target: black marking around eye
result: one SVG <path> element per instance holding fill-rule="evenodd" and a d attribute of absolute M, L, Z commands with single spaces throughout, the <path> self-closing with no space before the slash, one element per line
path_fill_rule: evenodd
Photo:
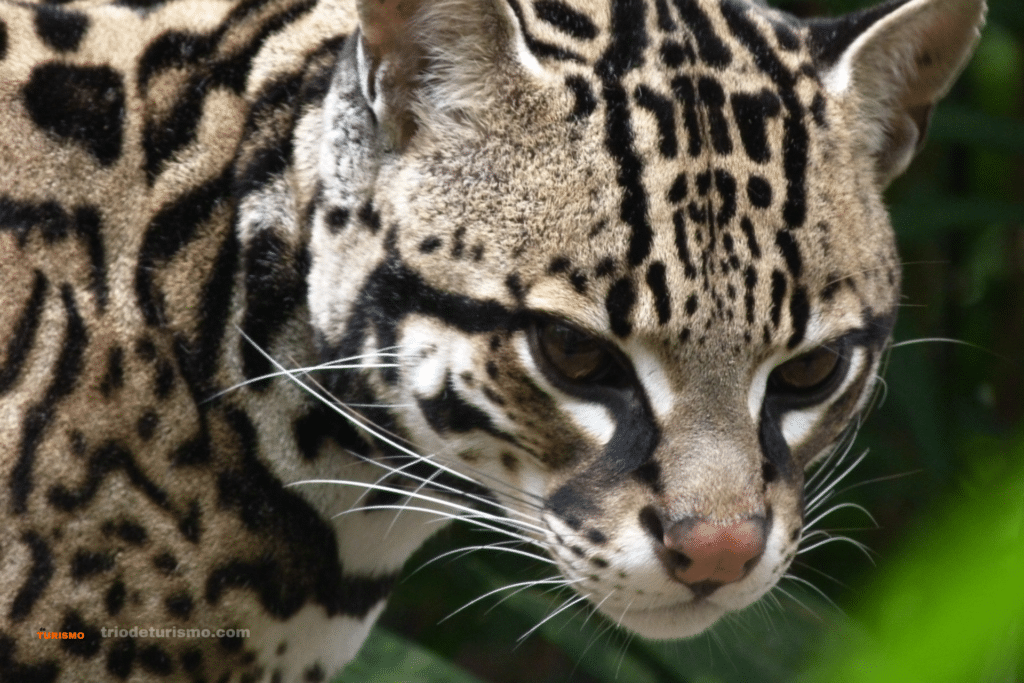
<path fill-rule="evenodd" d="M 591 40 L 597 36 L 597 28 L 587 16 L 556 0 L 537 0 L 532 5 L 538 18 L 550 24 L 564 33 L 581 40 Z"/>
<path fill-rule="evenodd" d="M 572 91 L 575 101 L 573 111 L 569 114 L 568 119 L 576 121 L 581 120 L 589 116 L 596 109 L 597 101 L 589 82 L 581 76 L 577 75 L 571 75 L 566 77 L 565 81 L 568 88 Z"/>
<path fill-rule="evenodd" d="M 757 163 L 766 163 L 771 159 L 771 153 L 767 135 L 767 120 L 779 115 L 782 104 L 776 95 L 765 89 L 756 94 L 734 93 L 731 98 L 733 112 L 744 148 L 749 158 Z"/>
<path fill-rule="evenodd" d="M 673 213 L 673 220 L 675 241 L 677 254 L 684 267 L 684 274 L 689 279 L 695 279 L 697 272 L 691 258 L 688 242 L 688 238 L 686 230 L 686 219 L 683 211 L 678 210 Z"/>
<path fill-rule="evenodd" d="M 121 156 L 125 108 L 125 90 L 120 75 L 110 67 L 90 66 L 74 66 L 57 63 L 46 63 L 35 68 L 23 90 L 25 106 L 34 123 L 54 136 L 70 140 L 82 146 L 103 166 L 111 166 Z"/>
<path fill-rule="evenodd" d="M 673 102 L 668 98 L 641 84 L 636 88 L 634 95 L 640 107 L 650 112 L 654 116 L 658 126 L 660 141 L 659 151 L 664 158 L 675 158 L 678 150 L 678 145 L 675 133 L 675 110 Z"/>
<path fill-rule="evenodd" d="M 35 6 L 35 28 L 36 32 L 43 42 L 53 49 L 63 52 L 77 50 L 89 26 L 89 19 L 87 15 L 79 12 L 46 5 Z"/>
<path fill-rule="evenodd" d="M 712 145 L 716 152 L 720 154 L 728 154 L 732 152 L 733 147 L 724 110 L 726 99 L 724 91 L 721 85 L 717 80 L 707 77 L 701 77 L 698 82 L 698 92 L 702 106 L 706 109 Z"/>
<path fill-rule="evenodd" d="M 802 261 L 797 243 L 795 241 L 790 231 L 786 230 L 780 230 L 776 232 L 776 245 L 786 261 L 787 268 L 794 279 L 798 279 L 802 273 Z"/>
<path fill-rule="evenodd" d="M 702 61 L 711 66 L 720 68 L 728 65 L 732 59 L 732 55 L 728 47 L 718 36 L 717 32 L 708 17 L 701 8 L 696 0 L 675 0 L 675 4 L 679 11 L 683 20 L 688 26 L 698 45 L 698 51 Z"/>
<path fill-rule="evenodd" d="M 787 180 L 787 195 L 783 210 L 783 218 L 790 227 L 801 227 L 806 219 L 806 173 L 809 142 L 808 131 L 803 121 L 804 110 L 795 91 L 796 77 L 783 65 L 778 56 L 748 17 L 744 8 L 729 2 L 721 3 L 721 11 L 731 31 L 753 56 L 755 64 L 774 81 L 786 113 L 783 124 L 784 131 L 782 144 L 784 172 Z"/>
<path fill-rule="evenodd" d="M 606 297 L 606 309 L 609 315 L 610 323 L 613 332 L 620 337 L 627 337 L 631 333 L 632 327 L 629 318 L 636 299 L 632 281 L 628 278 L 622 278 L 613 284 Z"/>
<path fill-rule="evenodd" d="M 671 319 L 671 299 L 666 280 L 666 269 L 665 264 L 659 261 L 655 261 L 649 266 L 646 277 L 646 282 L 653 295 L 660 326 L 665 324 Z"/>

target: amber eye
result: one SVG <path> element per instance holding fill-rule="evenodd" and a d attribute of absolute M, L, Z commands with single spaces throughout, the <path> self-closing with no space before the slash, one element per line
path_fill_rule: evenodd
<path fill-rule="evenodd" d="M 553 321 L 541 321 L 533 328 L 534 342 L 550 366 L 565 379 L 574 382 L 595 381 L 603 376 L 615 362 L 610 353 L 598 339 L 566 324 Z"/>
<path fill-rule="evenodd" d="M 778 391 L 792 393 L 810 393 L 823 387 L 836 376 L 843 357 L 839 343 L 819 347 L 792 359 L 775 368 L 770 377 L 771 387 Z"/>

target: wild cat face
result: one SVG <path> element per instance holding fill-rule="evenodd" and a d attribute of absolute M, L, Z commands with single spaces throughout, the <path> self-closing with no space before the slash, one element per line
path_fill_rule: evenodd
<path fill-rule="evenodd" d="M 477 480 L 550 552 L 568 582 L 612 618 L 649 637 L 680 637 L 700 632 L 727 611 L 744 607 L 771 588 L 792 561 L 803 528 L 805 467 L 832 447 L 865 404 L 893 324 L 900 270 L 880 191 L 905 168 L 923 135 L 929 109 L 959 71 L 976 37 L 984 5 L 950 0 L 899 2 L 826 22 L 806 22 L 739 0 L 496 3 L 463 0 L 414 6 L 368 3 L 328 100 L 319 164 L 323 189 L 311 243 L 310 306 L 326 359 L 398 350 L 397 365 L 339 378 L 333 389 L 342 400 L 383 405 L 373 417 L 440 462 Z"/>

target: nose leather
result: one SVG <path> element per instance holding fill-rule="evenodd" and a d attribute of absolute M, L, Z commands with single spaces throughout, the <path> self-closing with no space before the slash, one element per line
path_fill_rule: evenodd
<path fill-rule="evenodd" d="M 675 564 L 670 570 L 675 579 L 687 585 L 710 582 L 720 585 L 736 581 L 743 577 L 749 563 L 762 555 L 765 549 L 767 532 L 765 519 L 761 517 L 753 517 L 738 522 L 719 524 L 700 518 L 689 518 L 674 523 L 665 530 L 662 541 L 666 548 L 685 557 L 690 562 Z"/>

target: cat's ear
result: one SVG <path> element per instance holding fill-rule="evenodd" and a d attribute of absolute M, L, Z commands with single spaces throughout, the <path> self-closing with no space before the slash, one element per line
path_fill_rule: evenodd
<path fill-rule="evenodd" d="M 508 40 L 510 27 L 492 0 L 358 0 L 361 41 L 359 47 L 360 72 L 364 79 L 364 91 L 392 148 L 403 149 L 422 125 L 429 125 L 431 118 L 466 115 L 472 110 L 487 106 L 488 84 Z"/>
<path fill-rule="evenodd" d="M 851 110 L 849 118 L 862 151 L 875 158 L 878 183 L 883 187 L 904 171 L 924 140 L 933 106 L 949 89 L 967 62 L 978 40 L 986 11 L 985 0 L 890 0 L 878 6 L 838 18 L 810 21 L 810 39 L 826 88 Z"/>

